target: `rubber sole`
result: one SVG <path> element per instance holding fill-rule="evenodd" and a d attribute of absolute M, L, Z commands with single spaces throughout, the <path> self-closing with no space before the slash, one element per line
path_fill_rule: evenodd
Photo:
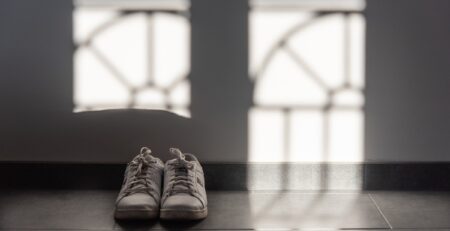
<path fill-rule="evenodd" d="M 146 210 L 115 210 L 115 211 L 114 215 L 115 219 L 123 220 L 134 219 L 157 219 L 159 214 L 158 211 Z"/>
<path fill-rule="evenodd" d="M 161 209 L 160 212 L 160 218 L 164 220 L 198 220 L 206 218 L 208 214 L 208 211 L 206 207 L 205 209 L 201 210 L 184 210 L 186 211 L 180 210 L 175 210 Z"/>

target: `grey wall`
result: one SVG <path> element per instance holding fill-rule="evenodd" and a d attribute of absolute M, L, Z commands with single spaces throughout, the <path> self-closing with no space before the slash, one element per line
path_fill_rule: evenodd
<path fill-rule="evenodd" d="M 65 161 L 88 162 L 125 162 L 143 145 L 150 145 L 157 154 L 166 153 L 167 148 L 174 145 L 197 154 L 203 161 L 245 161 L 247 157 L 247 111 L 251 102 L 252 88 L 247 77 L 247 25 L 247 3 L 243 1 L 213 0 L 192 0 L 192 71 L 190 78 L 192 85 L 192 99 L 191 112 L 194 119 L 186 119 L 164 111 L 118 110 L 98 112 L 72 113 L 72 4 L 70 0 L 1 0 L 0 8 L 0 161 Z M 446 99 L 450 98 L 450 31 L 447 26 L 450 19 L 450 6 L 447 1 L 403 0 L 369 0 L 366 14 L 367 26 L 366 157 L 367 161 L 450 161 L 448 138 L 450 134 L 450 110 L 446 105 Z"/>
<path fill-rule="evenodd" d="M 402 0 L 386 1 L 370 0 L 368 4 L 366 15 L 367 19 L 367 58 L 366 73 L 367 85 L 366 98 L 367 102 L 366 119 L 366 159 L 376 161 L 450 161 L 450 107 L 448 103 L 450 96 L 450 2 L 435 0 Z"/>

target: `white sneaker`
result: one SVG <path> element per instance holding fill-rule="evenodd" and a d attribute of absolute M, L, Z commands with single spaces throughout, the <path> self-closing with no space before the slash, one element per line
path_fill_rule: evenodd
<path fill-rule="evenodd" d="M 195 156 L 191 154 L 183 154 L 179 149 L 171 148 L 169 152 L 177 156 L 177 158 L 166 162 L 164 170 L 164 189 L 161 201 L 160 218 L 163 219 L 190 220 L 196 220 L 205 218 L 207 215 L 207 200 L 203 170 L 199 162 Z"/>
<path fill-rule="evenodd" d="M 135 157 L 128 165 L 126 169 L 124 179 L 120 193 L 116 201 L 116 206 L 114 215 L 116 219 L 149 219 L 158 217 L 160 200 L 162 176 L 164 168 L 163 162 L 159 159 L 151 155 L 151 151 L 149 148 L 143 147 L 140 154 Z"/>

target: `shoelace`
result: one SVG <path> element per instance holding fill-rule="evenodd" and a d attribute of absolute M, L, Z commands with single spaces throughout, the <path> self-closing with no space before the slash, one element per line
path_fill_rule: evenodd
<path fill-rule="evenodd" d="M 151 171 L 149 171 L 152 166 L 151 164 L 156 163 L 147 160 L 146 156 L 151 154 L 151 150 L 146 147 L 142 147 L 140 153 L 130 164 L 129 168 L 131 173 L 131 177 L 129 180 L 127 189 L 124 191 L 124 195 L 128 195 L 140 192 L 149 192 L 153 190 L 152 185 L 152 181 L 151 177 L 152 177 Z"/>
<path fill-rule="evenodd" d="M 175 148 L 170 148 L 169 150 L 171 154 L 173 154 L 178 157 L 177 158 L 177 162 L 173 164 L 172 164 L 175 172 L 175 176 L 169 182 L 171 185 L 169 192 L 170 196 L 171 194 L 182 193 L 186 193 L 193 194 L 194 190 L 194 184 L 190 175 L 189 174 L 189 170 L 191 170 L 193 166 L 193 164 L 188 161 L 187 161 L 185 156 L 179 149 Z M 176 189 L 176 186 L 185 186 L 183 187 L 187 189 Z"/>

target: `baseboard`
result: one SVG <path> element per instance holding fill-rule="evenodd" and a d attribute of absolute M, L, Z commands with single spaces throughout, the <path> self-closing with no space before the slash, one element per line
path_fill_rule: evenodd
<path fill-rule="evenodd" d="M 398 163 L 324 164 L 273 164 L 207 163 L 203 164 L 205 172 L 207 190 L 450 190 L 450 180 L 446 178 L 450 173 L 450 163 Z M 121 186 L 125 164 L 90 164 L 46 163 L 8 163 L 2 162 L 0 166 L 0 188 L 17 189 L 107 189 L 116 190 Z"/>

